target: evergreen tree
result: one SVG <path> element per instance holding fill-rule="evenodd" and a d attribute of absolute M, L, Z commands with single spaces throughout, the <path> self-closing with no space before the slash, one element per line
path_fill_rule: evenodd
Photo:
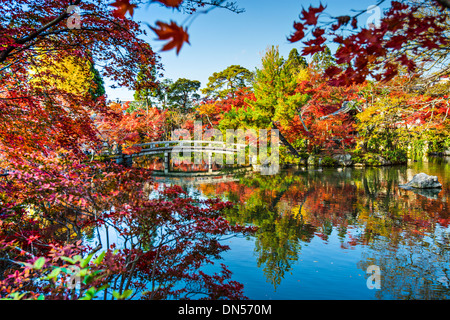
<path fill-rule="evenodd" d="M 290 52 L 288 58 L 286 62 L 286 67 L 290 69 L 290 72 L 294 73 L 298 72 L 303 69 L 307 68 L 308 64 L 305 58 L 301 56 L 298 52 L 296 48 L 293 48 Z"/>
<path fill-rule="evenodd" d="M 311 66 L 315 69 L 321 72 L 324 72 L 328 67 L 336 65 L 336 60 L 331 52 L 331 51 L 328 46 L 325 46 L 325 48 L 323 52 L 318 52 L 313 55 L 311 63 Z"/>
<path fill-rule="evenodd" d="M 252 108 L 254 113 L 252 120 L 254 126 L 261 128 L 271 128 L 278 129 L 278 125 L 284 126 L 290 122 L 298 112 L 301 107 L 306 103 L 308 96 L 300 93 L 295 92 L 297 85 L 297 77 L 300 71 L 304 69 L 304 64 L 302 60 L 296 58 L 295 51 L 291 51 L 291 59 L 286 61 L 280 54 L 277 46 L 273 46 L 267 50 L 265 55 L 262 60 L 262 65 L 261 69 L 257 69 L 254 84 L 255 101 L 250 101 L 249 104 Z M 288 142 L 280 132 L 280 138 L 283 143 L 289 149 L 291 153 L 300 158 L 300 156 L 293 146 Z"/>
<path fill-rule="evenodd" d="M 200 99 L 200 96 L 197 92 L 202 84 L 196 80 L 191 80 L 183 78 L 179 78 L 176 82 L 171 84 L 168 88 L 168 94 L 167 98 L 170 105 L 172 109 L 177 109 L 182 112 L 188 112 L 192 108 L 193 104 L 196 100 Z"/>
<path fill-rule="evenodd" d="M 202 93 L 213 99 L 223 99 L 230 95 L 234 97 L 235 92 L 240 89 L 251 86 L 253 80 L 254 74 L 247 69 L 241 66 L 237 65 L 231 65 L 222 71 L 213 73 L 213 75 L 208 79 L 209 81 L 206 88 L 202 89 Z"/>
<path fill-rule="evenodd" d="M 104 85 L 104 81 L 99 72 L 95 67 L 94 64 L 91 64 L 91 71 L 93 75 L 93 80 L 92 78 L 93 86 L 89 88 L 89 92 L 92 96 L 95 100 L 96 99 L 102 96 L 106 93 Z"/>
<path fill-rule="evenodd" d="M 160 85 L 158 82 L 158 87 L 155 87 L 155 81 L 157 74 L 156 67 L 152 66 L 150 71 L 146 67 L 142 67 L 137 75 L 136 79 L 136 83 L 135 85 L 136 89 L 134 95 L 134 99 L 142 105 L 147 108 L 153 106 L 152 99 L 157 96 L 158 89 Z"/>

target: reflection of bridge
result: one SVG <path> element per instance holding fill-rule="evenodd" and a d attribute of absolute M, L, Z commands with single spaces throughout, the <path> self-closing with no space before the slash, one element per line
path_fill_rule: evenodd
<path fill-rule="evenodd" d="M 245 160 L 245 144 L 230 143 L 217 141 L 187 140 L 179 140 L 175 141 L 159 141 L 135 145 L 134 147 L 138 147 L 142 148 L 139 152 L 128 155 L 124 154 L 120 151 L 110 157 L 116 160 L 117 163 L 122 163 L 131 167 L 134 158 L 150 155 L 164 154 L 164 172 L 165 174 L 169 173 L 170 165 L 170 155 L 174 154 L 178 156 L 182 153 L 189 156 L 193 153 L 208 153 L 208 172 L 211 173 L 213 161 L 212 156 L 213 154 L 227 154 L 231 155 L 240 154 Z"/>
<path fill-rule="evenodd" d="M 241 180 L 236 176 L 232 175 L 221 175 L 216 177 L 206 176 L 195 176 L 178 178 L 176 177 L 155 177 L 155 182 L 165 184 L 170 184 L 183 185 L 192 186 L 204 184 L 212 184 L 232 182 Z"/>

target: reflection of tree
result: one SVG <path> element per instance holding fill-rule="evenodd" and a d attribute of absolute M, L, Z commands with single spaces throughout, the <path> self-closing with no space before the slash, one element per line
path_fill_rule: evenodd
<path fill-rule="evenodd" d="M 281 283 L 285 273 L 290 271 L 293 265 L 298 259 L 302 241 L 309 241 L 313 236 L 315 229 L 310 225 L 297 218 L 292 212 L 296 204 L 302 202 L 306 193 L 305 178 L 299 175 L 281 174 L 276 176 L 256 176 L 241 179 L 240 184 L 252 190 L 250 197 L 245 197 L 245 202 L 239 202 L 238 206 L 229 211 L 227 217 L 233 222 L 250 223 L 259 227 L 256 237 L 255 246 L 258 267 L 262 267 L 268 282 L 272 283 L 275 288 Z"/>
<path fill-rule="evenodd" d="M 330 235 L 336 231 L 343 249 L 363 245 L 367 250 L 358 265 L 364 272 L 369 264 L 379 265 L 382 270 L 382 289 L 377 295 L 382 298 L 409 299 L 431 299 L 447 297 L 450 284 L 447 268 L 450 261 L 448 255 L 449 235 L 442 231 L 450 225 L 450 202 L 446 194 L 450 194 L 450 187 L 444 182 L 444 191 L 432 199 L 397 187 L 405 181 L 408 177 L 407 167 L 353 169 L 294 172 L 283 172 L 275 176 L 254 176 L 241 178 L 239 182 L 218 185 L 208 191 L 215 195 L 221 194 L 237 205 L 226 213 L 231 223 L 252 224 L 259 227 L 256 237 L 255 248 L 258 266 L 262 268 L 267 279 L 276 289 L 286 273 L 292 270 L 299 256 L 303 242 L 310 242 L 315 236 L 327 241 Z M 436 172 L 429 172 L 438 176 L 439 181 L 446 182 L 449 178 Z M 422 167 L 414 167 L 411 171 L 415 172 Z M 431 237 L 427 243 L 424 236 Z"/>
<path fill-rule="evenodd" d="M 450 262 L 450 258 L 448 251 L 450 240 L 448 234 L 444 234 L 439 237 L 435 237 L 429 241 L 418 238 L 411 242 L 402 244 L 398 248 L 393 248 L 389 242 L 383 241 L 376 241 L 372 244 L 370 254 L 361 261 L 358 266 L 365 271 L 370 264 L 379 266 L 381 270 L 381 288 L 377 291 L 376 295 L 378 299 L 391 299 L 412 300 L 423 299 L 427 300 L 438 299 L 448 299 L 450 296 L 450 271 L 448 267 Z"/>

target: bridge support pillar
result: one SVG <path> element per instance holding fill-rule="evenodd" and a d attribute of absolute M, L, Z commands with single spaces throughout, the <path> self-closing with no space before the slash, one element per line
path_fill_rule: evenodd
<path fill-rule="evenodd" d="M 212 167 L 212 153 L 210 152 L 208 152 L 208 172 L 211 173 L 213 172 Z"/>
<path fill-rule="evenodd" d="M 169 171 L 169 152 L 165 151 L 167 152 L 164 152 L 164 171 L 166 175 Z"/>

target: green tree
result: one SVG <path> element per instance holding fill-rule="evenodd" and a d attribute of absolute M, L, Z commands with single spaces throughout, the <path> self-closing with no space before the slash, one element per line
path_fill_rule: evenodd
<path fill-rule="evenodd" d="M 182 112 L 190 111 L 195 101 L 196 100 L 200 99 L 200 95 L 197 92 L 202 84 L 196 80 L 192 80 L 181 78 L 175 82 L 168 86 L 167 95 L 167 100 L 171 107 L 177 109 Z"/>
<path fill-rule="evenodd" d="M 94 64 L 91 64 L 91 71 L 93 75 L 93 80 L 92 78 L 93 86 L 89 89 L 89 93 L 91 94 L 94 99 L 96 99 L 102 96 L 106 93 L 103 79 L 99 72 L 95 67 Z"/>
<path fill-rule="evenodd" d="M 155 77 L 150 77 L 153 79 L 149 79 L 148 74 L 144 68 L 142 68 L 137 75 L 136 80 L 136 89 L 134 94 L 134 98 L 136 101 L 143 102 L 147 107 L 152 105 L 151 99 L 154 95 L 155 89 L 154 81 Z M 151 72 L 152 76 L 155 72 Z M 149 80 L 152 82 L 150 84 Z"/>
<path fill-rule="evenodd" d="M 230 94 L 234 97 L 234 93 L 239 89 L 251 86 L 253 80 L 254 74 L 246 68 L 239 65 L 232 65 L 221 71 L 213 73 L 213 75 L 208 79 L 209 81 L 206 88 L 202 89 L 202 93 L 212 98 L 217 99 L 222 99 L 226 97 Z"/>
<path fill-rule="evenodd" d="M 157 105 L 162 109 L 166 109 L 168 108 L 169 92 L 174 82 L 170 79 L 164 79 L 155 89 L 153 93 L 153 97 L 155 98 L 156 102 Z"/>
<path fill-rule="evenodd" d="M 262 60 L 262 65 L 261 69 L 257 69 L 253 87 L 256 101 L 249 101 L 249 105 L 252 107 L 254 114 L 252 118 L 253 126 L 261 128 L 271 128 L 278 129 L 278 123 L 283 126 L 287 124 L 291 121 L 308 99 L 307 95 L 295 92 L 297 85 L 297 78 L 304 65 L 301 60 L 296 60 L 295 51 L 291 51 L 292 55 L 290 60 L 285 61 L 279 52 L 278 47 L 273 46 L 267 50 L 265 55 Z M 289 149 L 291 153 L 298 157 L 301 157 L 292 145 L 280 132 L 280 139 L 285 146 Z"/>
<path fill-rule="evenodd" d="M 331 52 L 331 51 L 328 46 L 325 46 L 325 48 L 323 52 L 318 52 L 313 55 L 311 63 L 311 66 L 315 69 L 321 72 L 324 72 L 327 68 L 331 66 L 336 65 L 336 60 Z"/>
<path fill-rule="evenodd" d="M 288 58 L 286 62 L 286 67 L 289 68 L 291 73 L 296 73 L 303 69 L 307 68 L 308 66 L 306 59 L 299 54 L 296 48 L 293 48 L 290 52 Z"/>

